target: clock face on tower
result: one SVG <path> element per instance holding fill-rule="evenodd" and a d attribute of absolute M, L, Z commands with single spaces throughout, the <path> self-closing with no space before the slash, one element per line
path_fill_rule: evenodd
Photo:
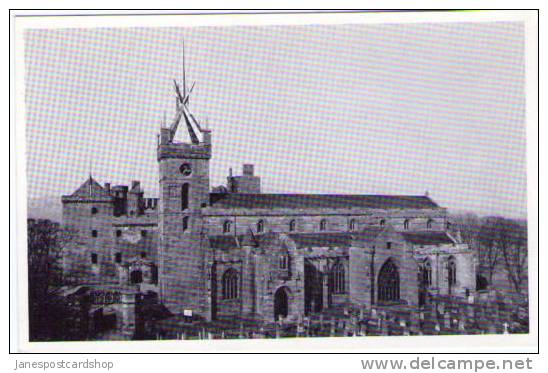
<path fill-rule="evenodd" d="M 187 163 L 185 163 L 181 165 L 179 169 L 182 175 L 185 176 L 189 176 L 192 172 L 191 165 Z"/>

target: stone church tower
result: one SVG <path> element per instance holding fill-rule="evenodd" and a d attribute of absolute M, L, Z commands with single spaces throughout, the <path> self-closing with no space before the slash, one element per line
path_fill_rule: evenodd
<path fill-rule="evenodd" d="M 211 157 L 211 135 L 209 130 L 202 129 L 188 110 L 187 104 L 188 100 L 186 93 L 181 94 L 176 83 L 176 90 L 178 94 L 176 115 L 173 124 L 168 128 L 162 128 L 157 151 L 160 178 L 159 183 L 159 234 L 160 238 L 159 257 L 159 280 L 161 301 L 174 313 L 190 312 L 202 314 L 204 305 L 205 263 L 205 253 L 202 247 L 202 241 L 204 225 L 202 210 L 209 205 L 209 161 Z M 185 122 L 190 141 L 186 142 L 175 142 L 175 136 L 179 122 Z"/>

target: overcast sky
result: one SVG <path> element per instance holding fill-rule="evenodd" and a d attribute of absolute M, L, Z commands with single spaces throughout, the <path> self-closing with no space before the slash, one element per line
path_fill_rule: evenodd
<path fill-rule="evenodd" d="M 186 48 L 187 82 L 197 81 L 189 105 L 196 117 L 213 130 L 212 186 L 225 183 L 229 167 L 240 173 L 242 163 L 253 163 L 266 193 L 424 194 L 426 190 L 435 201 L 449 209 L 521 217 L 526 216 L 525 117 L 523 24 L 505 23 L 392 24 L 377 25 L 221 27 L 31 30 L 25 35 L 27 140 L 27 166 L 29 198 L 70 194 L 86 179 L 91 165 L 93 176 L 101 183 L 127 184 L 140 178 L 148 196 L 157 196 L 158 168 L 156 157 L 156 135 L 166 113 L 168 123 L 174 115 L 175 100 L 172 79 L 182 80 L 182 39 Z"/>

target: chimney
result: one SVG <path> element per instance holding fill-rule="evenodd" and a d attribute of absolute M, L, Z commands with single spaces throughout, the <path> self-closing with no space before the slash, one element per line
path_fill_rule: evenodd
<path fill-rule="evenodd" d="M 203 143 L 207 145 L 211 145 L 211 130 L 207 129 L 202 129 L 201 131 L 203 135 Z"/>
<path fill-rule="evenodd" d="M 161 128 L 160 130 L 160 134 L 159 138 L 160 142 L 160 145 L 164 145 L 169 143 L 170 142 L 171 132 L 169 128 Z"/>
<path fill-rule="evenodd" d="M 254 174 L 254 165 L 252 164 L 244 164 L 243 167 L 243 175 L 246 176 L 253 176 Z"/>
<path fill-rule="evenodd" d="M 131 190 L 133 190 L 138 189 L 140 185 L 140 181 L 135 180 L 133 181 L 132 182 Z"/>
<path fill-rule="evenodd" d="M 104 187 L 107 193 L 108 194 L 110 195 L 111 188 L 111 184 L 109 183 L 105 183 L 105 186 Z"/>

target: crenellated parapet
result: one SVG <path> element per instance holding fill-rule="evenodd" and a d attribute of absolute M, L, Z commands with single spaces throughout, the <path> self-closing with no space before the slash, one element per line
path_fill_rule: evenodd
<path fill-rule="evenodd" d="M 165 159 L 183 159 L 187 158 L 192 159 L 210 159 L 212 152 L 211 145 L 203 142 L 198 144 L 178 143 L 170 143 L 164 144 L 160 143 L 157 150 L 157 157 L 158 161 Z"/>

